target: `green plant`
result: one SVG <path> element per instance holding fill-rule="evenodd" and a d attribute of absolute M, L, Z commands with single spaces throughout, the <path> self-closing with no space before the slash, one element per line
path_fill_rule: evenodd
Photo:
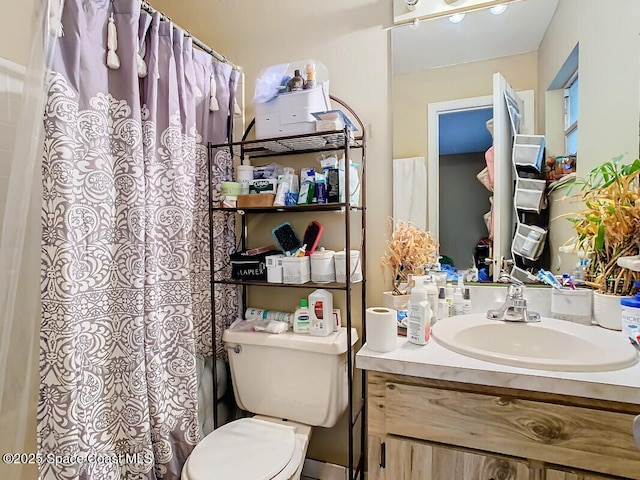
<path fill-rule="evenodd" d="M 638 255 L 640 243 L 640 209 L 639 192 L 640 158 L 627 165 L 621 163 L 624 156 L 618 156 L 611 161 L 606 162 L 590 171 L 587 178 L 576 180 L 574 185 L 581 189 L 579 196 L 586 207 L 570 219 L 577 236 L 572 240 L 576 250 L 583 250 L 589 257 L 585 283 L 603 293 L 619 295 L 631 295 L 633 290 L 633 272 L 616 264 L 619 257 Z"/>
<path fill-rule="evenodd" d="M 388 228 L 392 233 L 387 245 L 385 253 L 381 260 L 382 267 L 390 272 L 393 284 L 393 294 L 398 295 L 406 293 L 400 289 L 401 285 L 408 283 L 410 276 L 416 276 L 425 274 L 426 268 L 435 264 L 438 258 L 438 244 L 428 231 L 424 231 L 411 223 L 389 219 Z"/>

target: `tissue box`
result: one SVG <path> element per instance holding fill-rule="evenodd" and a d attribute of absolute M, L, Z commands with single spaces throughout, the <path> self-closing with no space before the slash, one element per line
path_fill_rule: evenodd
<path fill-rule="evenodd" d="M 279 94 L 276 98 L 265 103 L 255 103 L 255 138 L 259 139 L 311 133 L 316 131 L 316 120 L 311 113 L 328 111 L 331 107 L 328 91 L 328 82 L 324 82 L 314 88 Z"/>

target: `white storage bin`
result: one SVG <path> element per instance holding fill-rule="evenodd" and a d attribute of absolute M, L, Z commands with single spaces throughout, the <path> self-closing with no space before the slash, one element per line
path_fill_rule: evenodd
<path fill-rule="evenodd" d="M 552 289 L 551 306 L 551 314 L 553 318 L 565 320 L 586 325 L 591 325 L 592 321 L 592 317 L 593 291 L 589 289 L 578 289 L 574 290 L 568 289 L 556 289 Z"/>
<path fill-rule="evenodd" d="M 513 252 L 527 259 L 534 261 L 538 259 L 543 250 L 547 232 L 545 229 L 534 225 L 518 224 L 517 230 L 513 242 L 512 248 Z"/>
<path fill-rule="evenodd" d="M 517 209 L 539 213 L 543 209 L 547 208 L 546 189 L 546 180 L 530 179 L 517 177 L 514 199 L 514 204 Z"/>
<path fill-rule="evenodd" d="M 533 168 L 539 172 L 541 172 L 543 161 L 543 153 L 545 146 L 545 136 L 541 135 L 515 135 L 515 138 L 513 148 L 513 163 L 518 166 L 529 167 Z"/>
<path fill-rule="evenodd" d="M 256 139 L 268 138 L 316 132 L 316 119 L 312 113 L 330 110 L 331 106 L 328 91 L 328 82 L 322 82 L 314 88 L 284 93 L 280 94 L 274 99 L 265 103 L 255 103 L 255 133 Z"/>
<path fill-rule="evenodd" d="M 310 260 L 308 256 L 300 257 L 285 257 L 282 258 L 283 278 L 283 283 L 299 284 L 303 284 L 310 281 Z"/>

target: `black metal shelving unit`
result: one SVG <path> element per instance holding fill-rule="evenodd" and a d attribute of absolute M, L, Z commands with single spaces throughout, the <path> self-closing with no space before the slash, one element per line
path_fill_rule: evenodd
<path fill-rule="evenodd" d="M 247 290 L 252 287 L 299 288 L 311 289 L 320 288 L 344 292 L 346 309 L 348 385 L 349 400 L 348 405 L 349 426 L 348 439 L 348 479 L 364 479 L 366 428 L 365 424 L 366 414 L 366 380 L 364 371 L 355 372 L 354 351 L 352 344 L 352 313 L 351 302 L 354 289 L 360 288 L 361 297 L 361 328 L 359 332 L 360 342 L 364 344 L 366 337 L 365 323 L 366 303 L 366 137 L 364 125 L 356 113 L 343 101 L 331 95 L 331 100 L 354 121 L 359 130 L 354 131 L 348 126 L 341 130 L 328 131 L 256 140 L 248 139 L 255 125 L 254 119 L 245 131 L 241 141 L 218 144 L 209 144 L 209 173 L 215 150 L 224 149 L 233 156 L 242 159 L 247 155 L 251 158 L 260 158 L 311 153 L 343 151 L 345 161 L 344 186 L 350 185 L 350 153 L 355 150 L 361 151 L 360 170 L 360 207 L 350 206 L 347 191 L 345 195 L 346 202 L 282 207 L 227 208 L 213 205 L 212 189 L 209 188 L 210 213 L 220 212 L 239 216 L 241 220 L 241 249 L 247 249 L 247 215 L 286 212 L 292 214 L 308 212 L 342 212 L 344 219 L 344 243 L 346 252 L 351 252 L 351 217 L 358 214 L 361 220 L 360 261 L 363 277 L 362 282 L 352 283 L 349 254 L 346 263 L 346 282 L 291 284 L 280 284 L 258 281 L 216 280 L 213 275 L 215 262 L 225 260 L 214 258 L 214 248 L 211 242 L 211 283 L 212 315 L 216 312 L 215 293 L 216 284 L 241 286 L 243 306 L 247 306 Z M 216 364 L 214 360 L 214 409 L 214 426 L 218 429 L 217 404 Z M 356 373 L 360 374 L 361 387 L 357 392 L 354 383 Z M 212 339 L 215 353 L 216 336 L 215 326 L 212 324 Z M 356 435 L 359 439 L 358 453 L 355 445 Z"/>

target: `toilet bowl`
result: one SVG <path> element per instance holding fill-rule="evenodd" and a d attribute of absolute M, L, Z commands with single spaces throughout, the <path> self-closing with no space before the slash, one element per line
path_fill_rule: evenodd
<path fill-rule="evenodd" d="M 346 359 L 347 350 L 347 330 L 343 328 L 325 337 L 317 337 L 292 333 L 272 334 L 226 330 L 222 338 L 227 349 L 236 403 L 241 409 L 256 414 L 252 417 L 239 419 L 226 424 L 210 433 L 196 446 L 183 467 L 181 480 L 298 480 L 300 476 L 313 426 L 332 428 L 347 408 L 348 394 Z M 358 340 L 357 331 L 351 329 L 352 345 Z"/>
<path fill-rule="evenodd" d="M 254 417 L 239 419 L 224 425 L 207 436 L 197 445 L 183 467 L 181 480 L 224 480 L 239 479 L 272 480 L 298 480 L 301 474 L 311 433 L 311 427 L 291 422 L 258 415 Z"/>

